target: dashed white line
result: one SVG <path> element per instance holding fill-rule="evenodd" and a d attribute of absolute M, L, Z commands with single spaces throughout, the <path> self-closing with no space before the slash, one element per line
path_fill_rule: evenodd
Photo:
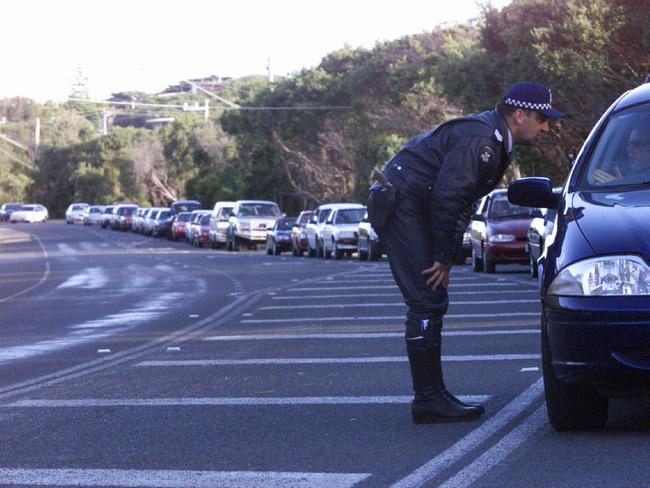
<path fill-rule="evenodd" d="M 321 309 L 344 308 L 359 308 L 368 307 L 372 308 L 383 307 L 405 307 L 406 305 L 402 302 L 392 302 L 388 303 L 384 302 L 382 303 L 364 303 L 342 304 L 324 304 L 302 305 L 281 305 L 260 307 L 259 310 L 285 310 L 308 309 Z M 510 300 L 494 300 L 472 301 L 450 301 L 450 305 L 495 305 L 512 304 L 535 303 L 539 303 L 539 299 L 514 299 Z"/>

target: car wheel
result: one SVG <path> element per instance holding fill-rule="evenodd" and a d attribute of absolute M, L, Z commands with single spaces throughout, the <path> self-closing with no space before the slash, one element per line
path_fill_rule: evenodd
<path fill-rule="evenodd" d="M 530 253 L 529 256 L 529 260 L 530 274 L 532 278 L 537 278 L 538 276 L 538 270 L 536 261 Z"/>
<path fill-rule="evenodd" d="M 339 249 L 337 244 L 335 240 L 333 240 L 332 243 L 332 255 L 333 253 L 335 259 L 339 260 L 342 259 L 344 252 Z"/>
<path fill-rule="evenodd" d="M 480 259 L 477 255 L 473 248 L 472 250 L 472 267 L 473 271 L 477 272 L 482 271 L 483 265 L 482 259 Z"/>
<path fill-rule="evenodd" d="M 312 258 L 317 257 L 317 250 L 312 249 L 310 245 L 308 243 L 308 257 Z"/>
<path fill-rule="evenodd" d="M 272 251 L 274 256 L 275 254 L 276 256 L 281 254 L 281 251 L 276 242 L 274 240 Z"/>
<path fill-rule="evenodd" d="M 372 261 L 376 261 L 381 258 L 381 253 L 377 250 L 378 245 L 373 241 L 369 239 L 368 240 L 368 248 L 369 260 Z"/>
<path fill-rule="evenodd" d="M 543 317 L 542 320 L 542 355 L 543 375 L 548 417 L 552 426 L 558 431 L 590 430 L 603 428 L 607 422 L 609 401 L 607 397 L 600 395 L 592 388 L 586 385 L 567 383 L 557 378 L 553 371 L 547 333 Z"/>
<path fill-rule="evenodd" d="M 489 257 L 485 252 L 485 250 L 483 250 L 483 255 L 482 259 L 483 265 L 483 272 L 488 273 L 495 273 L 495 264 Z"/>
<path fill-rule="evenodd" d="M 359 261 L 365 261 L 368 259 L 369 255 L 369 238 L 366 242 L 366 250 L 361 249 L 361 240 L 358 241 L 357 248 L 357 253 Z"/>

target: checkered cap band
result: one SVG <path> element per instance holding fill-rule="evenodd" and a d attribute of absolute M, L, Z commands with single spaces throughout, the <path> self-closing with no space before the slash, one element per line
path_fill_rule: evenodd
<path fill-rule="evenodd" d="M 511 98 L 505 98 L 505 104 L 508 105 L 523 108 L 534 110 L 551 110 L 551 103 L 534 103 L 518 100 Z"/>

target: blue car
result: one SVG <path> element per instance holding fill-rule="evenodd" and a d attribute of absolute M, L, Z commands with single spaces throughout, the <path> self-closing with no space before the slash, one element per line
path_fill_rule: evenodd
<path fill-rule="evenodd" d="M 508 195 L 511 202 L 521 205 L 547 208 L 556 211 L 553 229 L 546 238 L 543 252 L 537 262 L 542 306 L 541 328 L 543 373 L 548 414 L 551 425 L 558 431 L 602 428 L 607 422 L 609 398 L 650 395 L 650 85 L 646 84 L 624 94 L 609 107 L 592 131 L 578 154 L 561 193 L 554 194 L 550 180 L 543 178 L 524 178 L 510 184 Z"/>

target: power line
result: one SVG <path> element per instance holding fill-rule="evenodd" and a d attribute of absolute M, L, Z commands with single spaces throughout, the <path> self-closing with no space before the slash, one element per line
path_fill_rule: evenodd
<path fill-rule="evenodd" d="M 1 148 L 0 149 L 0 153 L 2 154 L 11 160 L 32 170 L 37 170 L 38 168 L 31 164 L 26 163 L 18 158 L 7 152 Z"/>

